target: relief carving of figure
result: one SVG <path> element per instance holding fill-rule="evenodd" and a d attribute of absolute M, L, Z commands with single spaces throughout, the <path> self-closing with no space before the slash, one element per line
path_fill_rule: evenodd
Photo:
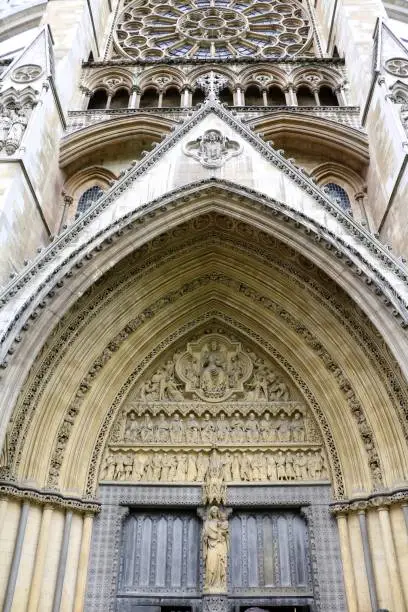
<path fill-rule="evenodd" d="M 154 441 L 154 427 L 150 415 L 146 414 L 140 426 L 140 438 L 142 442 L 146 443 L 150 443 Z"/>
<path fill-rule="evenodd" d="M 5 147 L 6 152 L 10 155 L 14 153 L 18 148 L 20 144 L 26 128 L 28 122 L 25 110 L 17 108 L 12 110 L 11 125 L 6 138 Z"/>
<path fill-rule="evenodd" d="M 185 433 L 184 428 L 184 424 L 179 415 L 176 413 L 172 422 L 170 426 L 170 439 L 172 443 L 180 444 L 184 441 Z"/>
<path fill-rule="evenodd" d="M 187 473 L 186 480 L 189 482 L 195 482 L 197 479 L 197 459 L 195 455 L 193 454 L 189 454 L 187 458 Z"/>
<path fill-rule="evenodd" d="M 113 480 L 115 479 L 116 467 L 116 463 L 114 455 L 110 454 L 106 457 L 102 473 L 102 480 Z"/>
<path fill-rule="evenodd" d="M 255 413 L 251 412 L 247 421 L 246 426 L 246 438 L 248 442 L 253 443 L 257 443 L 259 440 L 259 435 L 258 424 L 255 418 Z"/>
<path fill-rule="evenodd" d="M 0 108 L 0 152 L 5 145 L 9 131 L 11 127 L 12 122 L 11 117 L 11 109 L 5 108 Z"/>
<path fill-rule="evenodd" d="M 251 462 L 249 458 L 247 453 L 242 453 L 241 457 L 240 466 L 240 470 L 241 480 L 246 481 L 251 481 L 251 477 L 252 469 Z"/>
<path fill-rule="evenodd" d="M 269 480 L 274 482 L 278 480 L 277 471 L 277 467 L 276 462 L 274 457 L 271 453 L 267 458 L 267 474 L 268 480 Z"/>
<path fill-rule="evenodd" d="M 305 442 L 305 433 L 304 420 L 302 414 L 299 412 L 295 412 L 292 421 L 291 425 L 292 441 L 297 442 Z"/>
<path fill-rule="evenodd" d="M 286 471 L 286 460 L 285 456 L 282 451 L 279 451 L 277 455 L 275 457 L 276 468 L 277 480 L 287 480 Z"/>
<path fill-rule="evenodd" d="M 175 480 L 178 482 L 184 482 L 186 478 L 187 464 L 187 458 L 185 454 L 182 454 L 177 457 L 177 467 L 176 471 Z"/>
<path fill-rule="evenodd" d="M 237 443 L 241 443 L 245 440 L 244 431 L 244 427 L 243 422 L 238 412 L 236 412 L 232 421 L 231 426 L 231 436 L 232 442 Z"/>
<path fill-rule="evenodd" d="M 283 412 L 279 414 L 278 431 L 278 440 L 282 442 L 289 442 L 290 440 L 291 430 L 289 422 L 287 418 Z"/>
<path fill-rule="evenodd" d="M 211 443 L 214 441 L 215 429 L 210 416 L 207 412 L 204 416 L 204 420 L 201 427 L 201 438 L 203 443 Z"/>
<path fill-rule="evenodd" d="M 125 434 L 125 440 L 130 442 L 134 442 L 138 439 L 139 435 L 139 429 L 137 420 L 135 412 L 132 411 L 128 414 L 128 418 L 126 423 Z"/>
<path fill-rule="evenodd" d="M 214 451 L 211 455 L 204 483 L 203 496 L 203 502 L 209 504 L 214 503 L 226 503 L 226 487 L 224 479 L 223 462 L 220 457 Z"/>
<path fill-rule="evenodd" d="M 209 466 L 209 458 L 207 454 L 205 453 L 200 453 L 197 458 L 197 481 L 199 482 L 203 482 Z"/>
<path fill-rule="evenodd" d="M 259 424 L 259 432 L 260 440 L 263 442 L 267 442 L 271 441 L 271 426 L 272 426 L 269 413 L 265 413 L 264 417 L 261 420 Z"/>
<path fill-rule="evenodd" d="M 165 444 L 170 441 L 170 427 L 164 414 L 165 413 L 160 413 L 156 427 L 156 442 Z"/>
<path fill-rule="evenodd" d="M 229 158 L 240 153 L 242 146 L 236 141 L 230 140 L 218 130 L 212 129 L 206 131 L 203 136 L 187 143 L 184 147 L 184 153 L 199 161 L 204 167 L 211 168 L 221 167 Z"/>
<path fill-rule="evenodd" d="M 194 415 L 195 414 L 190 414 L 189 418 L 186 425 L 186 436 L 188 443 L 193 444 L 197 444 L 200 440 L 200 431 L 199 424 L 197 420 Z"/>
<path fill-rule="evenodd" d="M 202 534 L 203 552 L 205 563 L 205 591 L 222 592 L 227 590 L 227 569 L 228 547 L 228 522 L 222 514 L 217 506 L 214 506 L 209 509 L 207 519 L 204 521 Z"/>
<path fill-rule="evenodd" d="M 226 369 L 227 364 L 225 354 L 220 350 L 217 341 L 212 341 L 209 349 L 204 352 L 202 359 L 201 388 L 208 395 L 224 395 L 227 388 L 228 376 Z"/>
<path fill-rule="evenodd" d="M 217 440 L 220 442 L 225 442 L 229 440 L 230 436 L 230 428 L 228 422 L 225 417 L 225 413 L 221 413 L 219 419 L 217 423 Z"/>
<path fill-rule="evenodd" d="M 232 473 L 232 458 L 230 453 L 226 453 L 224 457 L 223 458 L 223 478 L 225 482 L 229 482 L 233 480 Z"/>

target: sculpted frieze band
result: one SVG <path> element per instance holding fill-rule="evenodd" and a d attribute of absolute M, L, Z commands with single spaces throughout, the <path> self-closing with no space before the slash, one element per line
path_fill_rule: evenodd
<path fill-rule="evenodd" d="M 119 447 L 109 451 L 105 458 L 101 475 L 101 481 L 181 483 L 202 483 L 213 474 L 215 463 L 224 483 L 234 483 L 308 481 L 324 481 L 328 479 L 327 462 L 323 451 L 319 448 L 281 450 L 269 451 L 237 450 L 233 452 L 200 451 L 176 452 L 137 450 L 133 448 Z"/>
<path fill-rule="evenodd" d="M 126 413 L 111 437 L 111 443 L 123 443 L 141 446 L 148 445 L 193 446 L 214 445 L 219 446 L 281 444 L 316 442 L 321 440 L 316 428 L 310 421 L 310 417 L 305 417 L 305 407 L 296 405 L 287 407 L 279 406 L 260 412 L 259 406 L 257 412 L 251 410 L 244 416 L 239 409 L 229 414 L 223 411 L 214 416 L 208 410 L 198 417 L 196 410 L 184 417 L 178 410 L 170 416 L 162 410 L 154 417 L 143 405 L 144 411 L 140 414 L 132 408 Z"/>

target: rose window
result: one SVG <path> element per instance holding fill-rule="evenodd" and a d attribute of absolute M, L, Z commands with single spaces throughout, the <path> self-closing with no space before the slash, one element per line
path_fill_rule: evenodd
<path fill-rule="evenodd" d="M 117 51 L 131 59 L 158 60 L 167 57 L 177 57 L 201 59 L 219 59 L 249 56 L 263 58 L 276 58 L 299 55 L 311 50 L 312 31 L 306 10 L 297 0 L 272 0 L 268 2 L 260 2 L 253 0 L 171 0 L 165 4 L 162 0 L 134 0 L 128 2 L 119 17 L 115 30 L 115 44 Z"/>

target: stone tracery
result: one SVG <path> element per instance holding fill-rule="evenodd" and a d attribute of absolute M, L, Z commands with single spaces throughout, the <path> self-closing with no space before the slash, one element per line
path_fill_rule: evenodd
<path fill-rule="evenodd" d="M 285 55 L 294 56 L 309 51 L 313 33 L 306 10 L 298 0 L 260 2 L 253 0 L 181 0 L 173 0 L 165 4 L 152 0 L 146 3 L 140 0 L 135 0 L 124 7 L 119 17 L 115 32 L 115 47 L 123 56 L 134 59 L 155 60 L 167 57 L 186 57 L 194 59 L 204 59 L 217 58 L 222 59 L 258 55 L 262 58 L 277 58 Z"/>

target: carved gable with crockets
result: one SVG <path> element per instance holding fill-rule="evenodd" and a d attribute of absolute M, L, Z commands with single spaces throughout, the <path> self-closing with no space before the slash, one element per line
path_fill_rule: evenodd
<path fill-rule="evenodd" d="M 210 472 L 219 471 L 219 477 L 224 483 L 245 482 L 268 482 L 319 481 L 328 479 L 327 462 L 319 429 L 309 409 L 302 400 L 299 392 L 281 369 L 250 346 L 219 330 L 209 330 L 168 354 L 132 389 L 110 433 L 101 473 L 102 481 L 160 482 L 165 483 L 204 483 Z"/>

